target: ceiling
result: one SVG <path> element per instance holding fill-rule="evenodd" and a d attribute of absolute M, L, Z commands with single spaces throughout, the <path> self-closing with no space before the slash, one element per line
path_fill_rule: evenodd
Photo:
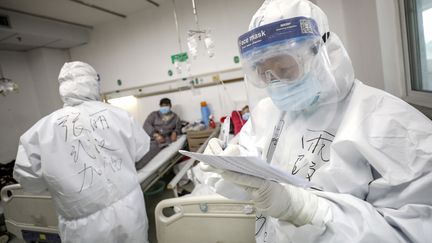
<path fill-rule="evenodd" d="M 41 47 L 45 47 L 61 49 L 65 49 L 82 44 L 81 42 L 62 39 L 60 38 L 46 36 L 40 35 L 34 35 L 23 33 L 12 33 L 0 30 L 0 50 L 19 51 L 27 51 Z"/>
<path fill-rule="evenodd" d="M 93 5 L 126 16 L 143 9 L 152 7 L 156 8 L 156 6 L 147 0 L 68 0 L 0 0 L 0 8 L 10 9 L 33 14 L 61 20 L 82 25 L 92 26 L 118 18 L 123 18 L 79 3 L 77 2 L 82 2 L 86 4 Z M 163 0 L 151 0 L 159 5 Z"/>
<path fill-rule="evenodd" d="M 70 24 L 68 28 L 79 26 L 85 28 L 79 28 L 88 30 L 99 24 L 119 19 L 123 19 L 129 15 L 147 8 L 157 8 L 156 5 L 160 4 L 165 0 L 0 0 L 0 11 L 5 10 L 10 13 L 15 13 L 14 19 L 11 19 L 11 28 L 6 28 L 0 26 L 0 50 L 23 51 L 28 51 L 36 48 L 45 47 L 65 49 L 87 43 L 87 37 L 79 38 L 68 38 L 68 36 L 53 32 L 53 24 L 61 24 L 65 23 Z M 42 26 L 35 23 L 48 20 L 49 23 Z M 15 28 L 17 22 L 19 22 L 21 28 Z M 67 32 L 68 27 L 64 25 L 63 30 Z M 25 17 L 30 17 L 34 20 L 29 20 Z"/>

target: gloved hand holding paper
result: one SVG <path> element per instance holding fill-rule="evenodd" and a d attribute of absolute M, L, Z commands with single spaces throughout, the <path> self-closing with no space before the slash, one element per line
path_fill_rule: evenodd
<path fill-rule="evenodd" d="M 312 184 L 306 179 L 289 174 L 270 165 L 261 159 L 257 157 L 239 156 L 224 156 L 210 155 L 180 150 L 179 152 L 185 155 L 200 161 L 207 163 L 215 168 L 223 170 L 236 172 L 241 173 L 276 182 L 291 184 L 295 186 L 306 187 L 312 186 Z"/>
<path fill-rule="evenodd" d="M 313 184 L 303 178 L 289 174 L 270 165 L 258 157 L 236 156 L 232 156 L 222 155 L 223 151 L 219 155 L 195 153 L 181 150 L 180 153 L 198 160 L 205 163 L 215 171 L 221 175 L 223 179 L 244 189 L 251 197 L 255 204 L 256 209 L 266 216 L 270 216 L 281 220 L 290 222 L 298 227 L 307 224 L 321 225 L 331 220 L 332 216 L 329 204 L 326 200 L 317 196 L 308 190 L 299 187 L 309 187 Z M 219 148 L 218 144 L 213 144 L 212 151 Z"/>

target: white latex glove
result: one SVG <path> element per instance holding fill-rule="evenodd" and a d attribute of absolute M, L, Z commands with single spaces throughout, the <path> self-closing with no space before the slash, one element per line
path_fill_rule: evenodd
<path fill-rule="evenodd" d="M 252 199 L 255 203 L 257 210 L 268 216 L 271 216 L 278 219 L 290 222 L 297 226 L 301 226 L 307 224 L 322 225 L 332 219 L 330 208 L 330 204 L 324 199 L 315 195 L 311 192 L 298 187 L 286 184 L 282 184 L 247 175 L 229 171 L 226 171 L 220 174 L 226 180 L 243 187 L 250 194 Z"/>
<path fill-rule="evenodd" d="M 217 155 L 223 152 L 222 144 L 223 144 L 222 140 L 221 140 L 217 138 L 214 138 L 210 139 L 203 153 L 206 154 L 213 155 Z"/>
<path fill-rule="evenodd" d="M 235 156 L 239 156 L 240 154 L 239 146 L 237 145 L 231 144 L 224 150 L 222 147 L 223 141 L 217 138 L 212 138 L 208 143 L 208 144 L 205 150 L 204 150 L 203 154 L 214 155 Z M 206 172 L 210 172 L 221 173 L 224 171 L 215 168 L 201 161 L 200 165 L 200 169 Z"/>

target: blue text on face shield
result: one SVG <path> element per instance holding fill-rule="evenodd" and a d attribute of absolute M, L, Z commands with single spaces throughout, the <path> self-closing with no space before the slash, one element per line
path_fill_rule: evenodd
<path fill-rule="evenodd" d="M 286 19 L 275 22 L 258 27 L 242 35 L 238 39 L 238 45 L 241 56 L 244 57 L 247 52 L 256 50 L 261 49 L 266 46 L 270 44 L 291 39 L 298 38 L 321 38 L 316 21 L 310 18 L 300 16 L 294 18 Z"/>
<path fill-rule="evenodd" d="M 267 91 L 274 104 L 281 110 L 288 111 L 298 111 L 306 109 L 312 106 L 317 103 L 319 98 L 320 92 L 320 82 L 316 78 L 312 78 L 312 75 L 309 74 L 302 79 L 291 83 L 281 82 L 275 82 L 267 87 Z"/>
<path fill-rule="evenodd" d="M 162 106 L 161 108 L 160 106 L 159 112 L 162 114 L 166 114 L 170 112 L 170 107 L 168 106 Z"/>

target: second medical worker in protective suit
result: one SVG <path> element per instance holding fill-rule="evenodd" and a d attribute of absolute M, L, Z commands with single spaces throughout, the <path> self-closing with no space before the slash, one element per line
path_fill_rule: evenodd
<path fill-rule="evenodd" d="M 143 195 L 138 180 L 134 164 L 149 150 L 149 137 L 140 126 L 127 112 L 99 101 L 99 76 L 91 66 L 82 62 L 64 63 L 59 76 L 60 95 L 64 103 L 64 107 L 43 118 L 21 136 L 14 172 L 14 176 L 24 189 L 35 193 L 48 190 L 52 196 L 59 218 L 59 229 L 62 242 L 109 243 L 131 242 L 136 243 L 148 242 L 147 237 L 148 224 Z"/>
<path fill-rule="evenodd" d="M 216 170 L 225 180 L 245 189 L 257 207 L 256 230 L 256 242 L 430 242 L 432 236 L 432 122 L 422 114 L 403 101 L 380 90 L 367 86 L 355 79 L 350 59 L 336 34 L 330 32 L 325 14 L 316 6 L 305 0 L 275 0 L 264 2 L 251 21 L 250 31 L 239 38 L 239 46 L 249 94 L 252 113 L 250 120 L 241 131 L 239 145 L 232 145 L 223 151 L 218 140 L 212 140 L 206 149 L 206 153 L 232 155 L 256 155 L 271 164 L 291 174 L 302 177 L 311 182 L 317 189 L 305 189 L 232 172 Z M 216 183 L 216 190 L 229 197 L 225 190 Z M 212 170 L 210 166 L 202 165 L 203 170 Z"/>

